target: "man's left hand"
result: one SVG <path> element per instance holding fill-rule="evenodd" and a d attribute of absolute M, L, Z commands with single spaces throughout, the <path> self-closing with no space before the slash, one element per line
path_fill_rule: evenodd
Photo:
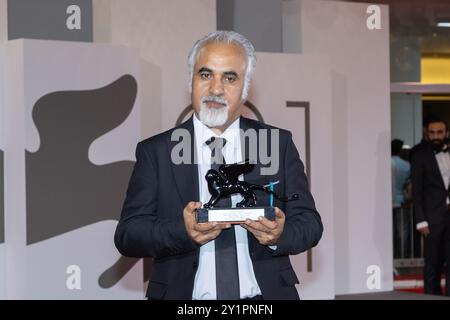
<path fill-rule="evenodd" d="M 271 221 L 264 217 L 260 217 L 258 221 L 246 219 L 245 224 L 241 224 L 241 226 L 254 235 L 260 244 L 265 245 L 271 246 L 276 245 L 283 231 L 285 220 L 285 215 L 283 211 L 275 206 L 275 220 Z"/>

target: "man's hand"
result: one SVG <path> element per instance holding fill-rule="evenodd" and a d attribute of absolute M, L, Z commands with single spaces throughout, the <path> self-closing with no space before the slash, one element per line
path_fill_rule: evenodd
<path fill-rule="evenodd" d="M 202 202 L 189 202 L 186 206 L 183 211 L 184 220 L 186 229 L 189 236 L 192 240 L 201 245 L 202 245 L 218 237 L 222 230 L 223 229 L 229 228 L 232 226 L 230 224 L 220 223 L 215 222 L 205 223 L 197 223 L 196 219 L 195 210 L 202 207 Z"/>
<path fill-rule="evenodd" d="M 256 237 L 260 244 L 269 246 L 276 245 L 283 231 L 285 222 L 285 215 L 283 211 L 275 206 L 275 220 L 271 221 L 264 217 L 260 217 L 259 221 L 255 221 L 247 219 L 244 224 L 241 224 L 242 227 L 246 229 L 250 232 Z"/>
<path fill-rule="evenodd" d="M 422 227 L 424 228 L 419 228 L 418 231 L 424 236 L 428 236 L 426 235 L 430 234 L 430 232 L 429 227 Z"/>

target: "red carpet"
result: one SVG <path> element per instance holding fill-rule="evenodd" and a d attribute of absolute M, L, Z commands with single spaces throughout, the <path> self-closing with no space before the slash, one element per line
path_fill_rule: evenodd
<path fill-rule="evenodd" d="M 402 291 L 416 293 L 424 293 L 423 282 L 423 276 L 421 275 L 402 275 L 398 276 L 394 276 L 394 290 L 398 291 Z M 444 295 L 445 293 L 445 280 L 444 276 L 441 280 L 441 285 Z"/>

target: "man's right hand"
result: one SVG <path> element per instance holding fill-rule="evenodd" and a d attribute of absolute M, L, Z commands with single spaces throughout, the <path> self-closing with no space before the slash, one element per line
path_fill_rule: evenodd
<path fill-rule="evenodd" d="M 428 225 L 427 227 L 419 228 L 418 230 L 423 236 L 427 236 L 430 232 Z"/>
<path fill-rule="evenodd" d="M 203 223 L 197 223 L 196 219 L 195 210 L 202 207 L 202 202 L 189 202 L 186 206 L 183 211 L 184 220 L 186 229 L 189 236 L 192 240 L 201 245 L 202 245 L 218 237 L 222 230 L 223 229 L 229 228 L 232 226 L 230 224 L 220 223 L 215 222 Z"/>

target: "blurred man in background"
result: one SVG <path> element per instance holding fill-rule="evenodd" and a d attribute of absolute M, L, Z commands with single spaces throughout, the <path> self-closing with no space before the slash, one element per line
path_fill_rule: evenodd
<path fill-rule="evenodd" d="M 450 295 L 450 265 L 449 261 L 450 251 L 450 203 L 448 190 L 450 179 L 450 160 L 449 149 L 444 142 L 449 134 L 446 122 L 438 118 L 429 119 L 426 129 L 426 135 L 427 141 L 422 142 L 415 150 L 411 158 L 412 185 L 414 209 L 417 225 L 417 230 L 425 236 L 424 247 L 425 262 L 424 269 L 424 293 L 442 295 L 440 282 L 442 267 L 446 264 L 446 295 Z"/>

